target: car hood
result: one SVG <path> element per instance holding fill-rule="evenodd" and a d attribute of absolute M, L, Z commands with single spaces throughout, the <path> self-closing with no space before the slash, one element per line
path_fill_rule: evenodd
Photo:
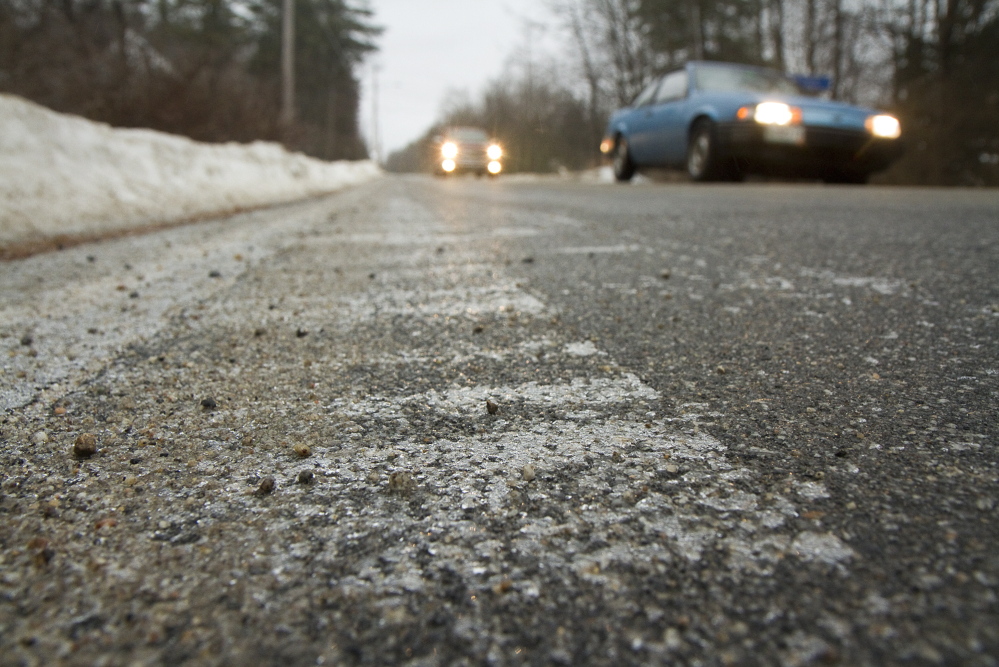
<path fill-rule="evenodd" d="M 802 121 L 804 125 L 860 129 L 864 129 L 867 118 L 880 112 L 873 109 L 836 101 L 825 100 L 803 95 L 745 93 L 738 96 L 744 99 L 739 102 L 739 106 L 749 105 L 767 101 L 782 102 L 802 109 Z"/>

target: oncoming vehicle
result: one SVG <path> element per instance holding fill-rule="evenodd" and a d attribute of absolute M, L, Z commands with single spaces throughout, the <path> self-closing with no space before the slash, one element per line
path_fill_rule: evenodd
<path fill-rule="evenodd" d="M 654 80 L 628 107 L 613 113 L 600 149 L 612 158 L 615 179 L 628 182 L 637 170 L 646 167 L 684 168 L 693 181 L 740 180 L 747 172 L 823 179 L 829 182 L 864 183 L 872 173 L 886 169 L 903 151 L 900 122 L 893 116 L 871 109 L 840 102 L 824 100 L 804 94 L 794 80 L 774 70 L 734 64 L 710 62 L 689 62 L 684 68 Z"/>
<path fill-rule="evenodd" d="M 447 130 L 436 139 L 434 146 L 434 157 L 435 173 L 442 175 L 469 172 L 479 175 L 487 175 L 495 176 L 501 173 L 503 153 L 501 146 L 482 129 L 471 127 L 454 127 Z"/>

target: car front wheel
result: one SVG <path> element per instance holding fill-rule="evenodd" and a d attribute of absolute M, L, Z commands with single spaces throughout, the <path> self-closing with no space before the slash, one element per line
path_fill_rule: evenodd
<path fill-rule="evenodd" d="M 734 165 L 728 165 L 718 146 L 717 136 L 715 125 L 707 120 L 701 120 L 696 124 L 691 132 L 687 155 L 687 172 L 692 181 L 701 182 L 724 180 L 735 180 Z"/>
<path fill-rule="evenodd" d="M 627 141 L 624 137 L 618 139 L 615 149 L 613 159 L 613 171 L 615 179 L 620 182 L 627 182 L 634 176 L 636 169 L 635 165 L 631 157 Z"/>

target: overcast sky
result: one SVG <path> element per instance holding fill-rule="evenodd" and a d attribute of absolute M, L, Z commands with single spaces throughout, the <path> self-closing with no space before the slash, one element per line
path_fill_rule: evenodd
<path fill-rule="evenodd" d="M 383 158 L 422 135 L 438 117 L 442 102 L 450 90 L 466 90 L 474 99 L 488 81 L 497 77 L 513 54 L 526 48 L 528 24 L 551 24 L 544 0 L 368 0 L 375 13 L 374 22 L 385 29 L 379 40 L 380 51 L 359 71 L 363 78 L 360 114 L 362 129 L 373 150 L 374 102 L 372 93 L 373 67 L 378 69 L 377 115 Z M 554 51 L 550 44 L 556 38 L 542 27 L 536 27 L 531 30 L 531 49 Z"/>

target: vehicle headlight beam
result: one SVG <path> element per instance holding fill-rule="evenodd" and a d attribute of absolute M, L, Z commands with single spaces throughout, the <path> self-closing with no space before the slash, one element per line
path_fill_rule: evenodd
<path fill-rule="evenodd" d="M 868 117 L 865 122 L 865 126 L 872 135 L 879 138 L 895 139 L 901 135 L 901 128 L 899 120 L 893 116 L 886 114 L 881 114 Z"/>
<path fill-rule="evenodd" d="M 754 109 L 744 107 L 739 113 L 740 118 L 752 117 L 758 123 L 766 125 L 788 125 L 801 123 L 801 110 L 781 102 L 763 102 L 756 105 Z"/>

